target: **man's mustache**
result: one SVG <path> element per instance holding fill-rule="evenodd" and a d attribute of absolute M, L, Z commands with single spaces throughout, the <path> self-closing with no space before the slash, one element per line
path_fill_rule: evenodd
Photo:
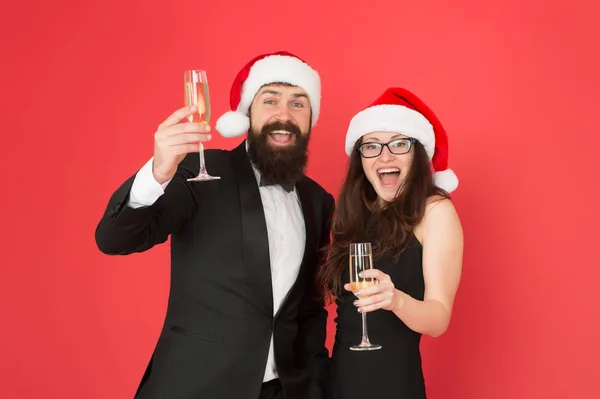
<path fill-rule="evenodd" d="M 264 126 L 261 130 L 261 134 L 269 134 L 276 131 L 281 130 L 287 131 L 297 137 L 300 137 L 302 133 L 301 134 L 300 128 L 296 125 L 290 122 L 277 121 L 270 124 Z"/>

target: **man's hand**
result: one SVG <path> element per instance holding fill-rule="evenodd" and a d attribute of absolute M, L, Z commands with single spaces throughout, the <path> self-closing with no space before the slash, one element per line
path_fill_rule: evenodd
<path fill-rule="evenodd" d="M 197 111 L 195 106 L 190 107 L 184 107 L 176 111 L 165 120 L 158 128 L 155 134 L 154 146 L 153 175 L 155 179 L 159 184 L 163 184 L 173 178 L 179 164 L 185 157 L 189 153 L 199 151 L 199 143 L 208 141 L 212 138 L 210 134 L 210 126 L 206 124 L 190 123 L 181 123 L 181 121 Z"/>

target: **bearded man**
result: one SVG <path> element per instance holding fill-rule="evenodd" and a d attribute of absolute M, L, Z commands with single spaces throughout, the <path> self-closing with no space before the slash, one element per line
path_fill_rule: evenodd
<path fill-rule="evenodd" d="M 170 292 L 164 325 L 135 396 L 139 399 L 190 399 L 195 398 L 236 399 L 261 398 L 316 399 L 325 397 L 328 355 L 325 343 L 327 313 L 314 279 L 321 260 L 320 249 L 329 242 L 334 200 L 323 188 L 304 174 L 311 131 L 319 116 L 321 87 L 318 73 L 298 57 L 287 52 L 258 55 L 238 73 L 231 90 L 231 109 L 218 119 L 216 129 L 223 137 L 236 137 L 248 132 L 247 138 L 234 150 L 206 150 L 205 157 L 210 174 L 220 176 L 220 180 L 189 182 L 199 171 L 198 142 L 210 140 L 209 125 L 182 122 L 197 109 L 181 108 L 163 122 L 155 134 L 154 156 L 112 195 L 96 230 L 96 243 L 101 252 L 111 255 L 125 255 L 148 250 L 170 238 L 171 252 Z"/>

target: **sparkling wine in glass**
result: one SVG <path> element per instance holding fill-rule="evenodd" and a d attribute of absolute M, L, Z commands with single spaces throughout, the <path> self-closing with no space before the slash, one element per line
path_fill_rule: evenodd
<path fill-rule="evenodd" d="M 197 112 L 187 117 L 190 123 L 197 123 L 208 124 L 210 119 L 210 104 L 209 89 L 205 70 L 187 70 L 184 74 L 185 96 L 185 105 L 189 107 L 193 105 L 197 107 Z M 217 176 L 212 176 L 207 173 L 204 156 L 204 147 L 201 141 L 199 144 L 199 173 L 196 177 L 187 179 L 189 181 L 207 181 L 221 179 Z"/>
<path fill-rule="evenodd" d="M 355 294 L 367 287 L 375 284 L 375 278 L 361 278 L 358 274 L 365 270 L 372 269 L 373 265 L 371 243 L 350 243 L 350 257 L 349 261 L 351 290 Z M 366 312 L 361 313 L 362 319 L 362 336 L 360 344 L 349 347 L 354 351 L 368 351 L 381 349 L 382 345 L 371 344 L 368 338 Z"/>

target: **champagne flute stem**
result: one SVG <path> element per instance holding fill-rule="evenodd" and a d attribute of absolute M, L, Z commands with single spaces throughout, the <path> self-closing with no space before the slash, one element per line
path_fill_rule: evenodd
<path fill-rule="evenodd" d="M 369 342 L 368 334 L 367 329 L 367 324 L 366 313 L 364 312 L 361 313 L 362 317 L 362 338 L 361 340 L 363 344 L 368 344 Z"/>
<path fill-rule="evenodd" d="M 199 164 L 200 162 L 199 169 L 199 174 L 202 175 L 206 174 L 207 173 L 206 171 L 204 155 L 204 148 L 202 142 L 200 142 L 199 145 Z"/>

